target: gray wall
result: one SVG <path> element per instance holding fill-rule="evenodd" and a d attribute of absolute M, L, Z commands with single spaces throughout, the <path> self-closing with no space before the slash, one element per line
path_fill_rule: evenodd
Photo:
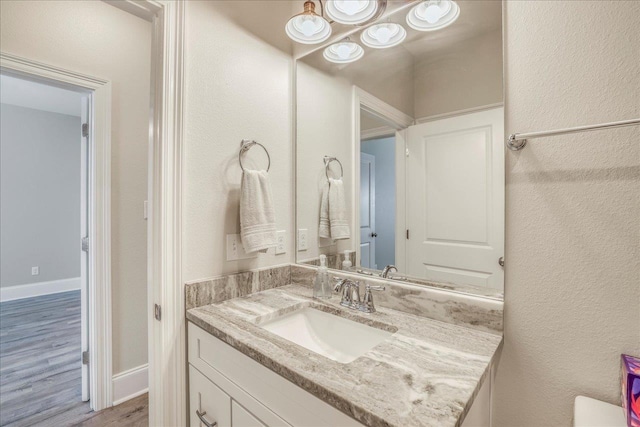
<path fill-rule="evenodd" d="M 380 270 L 390 264 L 395 264 L 395 219 L 396 211 L 395 206 L 396 190 L 395 183 L 395 137 L 389 137 L 365 141 L 361 145 L 361 151 L 375 157 L 375 187 L 376 205 L 375 213 L 376 228 L 375 232 L 379 235 L 376 239 L 376 264 Z"/>
<path fill-rule="evenodd" d="M 36 110 L 1 103 L 0 120 L 0 157 L 1 161 L 0 224 L 1 245 L 0 286 L 4 287 L 76 277 L 80 276 L 80 145 L 80 117 Z M 31 266 L 40 266 L 39 276 L 31 276 Z"/>

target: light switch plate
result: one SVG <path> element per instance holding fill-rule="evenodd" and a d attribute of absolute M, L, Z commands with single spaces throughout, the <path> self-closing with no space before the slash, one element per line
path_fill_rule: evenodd
<path fill-rule="evenodd" d="M 31 274 L 32 276 L 36 276 L 39 275 L 39 267 L 37 266 L 33 266 L 31 269 Z"/>
<path fill-rule="evenodd" d="M 226 236 L 227 242 L 227 261 L 233 261 L 243 259 L 257 258 L 257 252 L 246 253 L 239 234 L 229 234 Z"/>
<path fill-rule="evenodd" d="M 308 230 L 306 229 L 299 229 L 298 232 L 298 239 L 297 245 L 298 251 L 304 251 L 308 249 L 308 242 L 307 238 Z"/>
<path fill-rule="evenodd" d="M 277 236 L 277 244 L 275 250 L 275 255 L 287 253 L 286 252 L 286 230 L 280 230 L 282 231 L 277 231 L 276 238 Z"/>

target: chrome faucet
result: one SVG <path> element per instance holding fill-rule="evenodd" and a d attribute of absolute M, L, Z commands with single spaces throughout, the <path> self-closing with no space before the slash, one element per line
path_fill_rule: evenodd
<path fill-rule="evenodd" d="M 342 298 L 340 304 L 351 309 L 359 310 L 365 313 L 373 313 L 376 311 L 373 299 L 372 291 L 380 291 L 385 290 L 385 286 L 373 286 L 366 283 L 365 290 L 365 294 L 363 300 L 360 300 L 359 287 L 359 282 L 354 282 L 346 278 L 342 279 L 335 277 L 333 278 L 337 281 L 334 287 L 334 292 L 342 292 Z"/>
<path fill-rule="evenodd" d="M 350 308 L 355 309 L 359 308 L 360 301 L 359 294 L 359 282 L 354 282 L 347 278 L 341 279 L 336 277 L 337 282 L 334 288 L 334 292 L 342 292 L 341 305 Z"/>
<path fill-rule="evenodd" d="M 374 313 L 376 310 L 374 304 L 372 291 L 384 291 L 386 287 L 382 286 L 374 286 L 367 284 L 365 288 L 365 293 L 362 301 L 360 305 L 360 311 L 367 313 Z"/>
<path fill-rule="evenodd" d="M 388 276 L 392 269 L 394 272 L 398 272 L 398 270 L 396 266 L 392 265 L 387 265 L 383 270 L 380 275 L 383 278 L 388 278 Z"/>

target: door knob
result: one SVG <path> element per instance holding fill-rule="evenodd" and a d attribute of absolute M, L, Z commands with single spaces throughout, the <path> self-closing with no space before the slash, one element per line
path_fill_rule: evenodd
<path fill-rule="evenodd" d="M 504 257 L 500 257 L 498 261 L 498 262 L 500 266 L 504 267 Z"/>
<path fill-rule="evenodd" d="M 371 235 L 369 235 L 373 238 L 376 238 L 377 237 L 377 233 L 371 233 Z"/>

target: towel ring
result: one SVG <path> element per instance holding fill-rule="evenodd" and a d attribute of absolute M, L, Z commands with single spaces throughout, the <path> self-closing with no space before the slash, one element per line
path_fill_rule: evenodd
<path fill-rule="evenodd" d="M 267 173 L 270 169 L 271 159 L 268 151 L 265 146 L 253 140 L 243 139 L 241 142 L 241 146 L 238 157 L 239 163 L 243 173 L 245 170 L 242 163 L 242 155 L 255 145 L 262 147 L 265 152 L 267 156 L 268 160 Z"/>
<path fill-rule="evenodd" d="M 329 177 L 328 173 L 330 168 L 330 163 L 334 161 L 338 162 L 341 171 L 340 178 L 343 178 L 344 174 L 343 166 L 342 165 L 340 161 L 340 160 L 335 157 L 325 156 L 324 155 L 325 170 L 325 174 L 327 178 L 328 181 Z"/>

